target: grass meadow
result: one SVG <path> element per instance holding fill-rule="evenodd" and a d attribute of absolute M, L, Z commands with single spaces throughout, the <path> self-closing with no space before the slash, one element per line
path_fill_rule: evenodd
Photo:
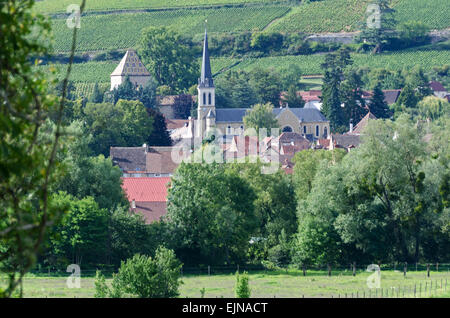
<path fill-rule="evenodd" d="M 414 298 L 414 287 L 416 291 L 416 297 L 450 297 L 450 274 L 447 269 L 438 272 L 430 271 L 430 278 L 427 278 L 426 271 L 409 271 L 405 278 L 402 271 L 386 270 L 381 272 L 381 288 L 369 290 L 367 286 L 367 278 L 374 273 L 359 271 L 353 277 L 350 270 L 344 271 L 333 271 L 329 278 L 326 271 L 308 271 L 306 277 L 298 270 L 263 271 L 249 272 L 250 287 L 252 291 L 251 296 L 261 298 L 324 298 L 354 298 L 358 297 L 409 298 Z M 92 273 L 87 277 L 83 277 L 82 271 L 81 289 L 69 289 L 66 285 L 68 275 L 53 276 L 28 274 L 24 280 L 24 297 L 35 298 L 89 298 L 94 297 L 95 290 L 94 285 L 95 278 Z M 180 288 L 180 298 L 197 298 L 201 297 L 200 289 L 205 288 L 205 298 L 234 297 L 234 290 L 235 278 L 234 273 L 229 274 L 205 275 L 184 275 L 182 279 L 183 283 Z M 112 279 L 107 279 L 108 283 Z"/>

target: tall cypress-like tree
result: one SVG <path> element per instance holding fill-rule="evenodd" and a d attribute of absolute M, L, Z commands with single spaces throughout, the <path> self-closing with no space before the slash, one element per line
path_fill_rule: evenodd
<path fill-rule="evenodd" d="M 403 89 L 398 99 L 397 103 L 404 106 L 408 108 L 413 108 L 417 107 L 418 99 L 414 90 L 414 89 L 411 84 L 407 84 Z"/>
<path fill-rule="evenodd" d="M 147 140 L 149 146 L 172 146 L 172 141 L 170 135 L 168 131 L 164 116 L 158 111 L 153 109 L 147 108 L 147 112 L 149 116 L 153 118 L 153 128 L 150 135 Z"/>
<path fill-rule="evenodd" d="M 305 102 L 300 94 L 300 96 L 297 96 L 297 90 L 295 86 L 293 85 L 291 85 L 288 90 L 287 94 L 284 99 L 284 100 L 288 105 L 288 107 L 293 108 L 303 108 L 305 104 Z"/>
<path fill-rule="evenodd" d="M 340 49 L 339 51 L 328 54 L 325 57 L 325 61 L 321 66 L 325 73 L 324 76 L 322 90 L 322 111 L 326 117 L 330 120 L 330 124 L 332 131 L 342 130 L 344 126 L 347 126 L 345 113 L 342 106 L 341 93 L 341 85 L 344 78 L 344 70 L 347 66 L 353 64 L 348 49 Z"/>
<path fill-rule="evenodd" d="M 103 100 L 103 95 L 100 91 L 98 85 L 98 83 L 95 83 L 92 95 L 90 96 L 89 101 L 93 103 L 101 103 Z"/>
<path fill-rule="evenodd" d="M 362 88 L 364 83 L 358 73 L 354 71 L 350 71 L 345 73 L 345 79 L 342 83 L 341 88 L 341 99 L 344 105 L 345 121 L 344 125 L 348 126 L 350 122 L 356 123 L 360 121 L 365 115 L 367 113 L 365 99 L 364 101 Z"/>
<path fill-rule="evenodd" d="M 370 112 L 376 116 L 378 118 L 389 118 L 390 116 L 390 112 L 389 107 L 386 102 L 385 100 L 385 96 L 381 88 L 382 88 L 382 82 L 378 81 L 373 91 L 373 93 L 369 106 Z"/>

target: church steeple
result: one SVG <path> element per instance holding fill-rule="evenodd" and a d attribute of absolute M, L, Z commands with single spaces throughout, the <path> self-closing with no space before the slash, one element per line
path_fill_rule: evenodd
<path fill-rule="evenodd" d="M 203 137 L 208 128 L 211 129 L 211 127 L 215 125 L 215 89 L 213 80 L 212 76 L 210 60 L 208 49 L 208 38 L 206 28 L 205 31 L 202 65 L 201 73 L 201 77 L 199 78 L 197 90 L 198 90 L 198 106 L 197 113 L 198 125 L 197 136 Z"/>
<path fill-rule="evenodd" d="M 205 31 L 203 53 L 202 63 L 201 76 L 199 79 L 199 87 L 214 87 L 214 83 L 213 81 L 211 69 L 210 60 L 208 49 L 208 40 L 207 31 L 205 28 Z"/>

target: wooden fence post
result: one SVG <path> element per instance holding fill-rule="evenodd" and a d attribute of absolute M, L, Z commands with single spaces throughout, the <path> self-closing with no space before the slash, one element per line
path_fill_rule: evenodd
<path fill-rule="evenodd" d="M 208 276 L 210 276 L 210 265 L 208 265 Z"/>
<path fill-rule="evenodd" d="M 439 269 L 439 263 L 436 263 L 436 270 L 438 273 Z"/>
<path fill-rule="evenodd" d="M 239 264 L 237 264 L 237 271 L 239 274 Z"/>
<path fill-rule="evenodd" d="M 306 276 L 306 266 L 307 265 L 303 264 L 302 265 L 303 276 Z"/>
<path fill-rule="evenodd" d="M 357 275 L 356 274 L 356 262 L 353 262 L 353 276 Z"/>
<path fill-rule="evenodd" d="M 416 298 L 416 283 L 414 286 L 414 298 Z"/>
<path fill-rule="evenodd" d="M 430 277 L 430 264 L 427 264 L 427 277 Z"/>
<path fill-rule="evenodd" d="M 328 276 L 331 276 L 331 265 L 329 264 L 327 264 L 328 268 Z"/>
<path fill-rule="evenodd" d="M 406 277 L 407 267 L 407 262 L 405 262 L 404 265 L 404 277 Z"/>

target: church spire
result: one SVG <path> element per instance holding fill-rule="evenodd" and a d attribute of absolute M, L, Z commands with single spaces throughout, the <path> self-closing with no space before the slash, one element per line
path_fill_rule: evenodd
<path fill-rule="evenodd" d="M 202 87 L 214 87 L 214 86 L 211 69 L 209 54 L 208 49 L 208 40 L 207 31 L 205 27 L 204 45 L 203 50 L 202 67 L 201 72 L 201 76 L 199 80 L 199 86 Z"/>

